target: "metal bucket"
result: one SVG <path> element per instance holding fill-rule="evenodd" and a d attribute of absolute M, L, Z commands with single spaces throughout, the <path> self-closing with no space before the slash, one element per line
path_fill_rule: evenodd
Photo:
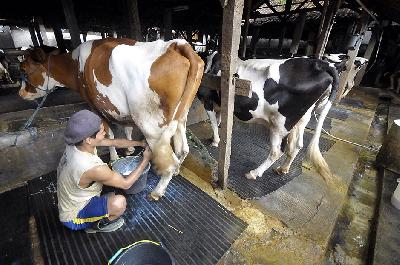
<path fill-rule="evenodd" d="M 162 244 L 148 240 L 143 240 L 121 249 L 110 259 L 108 264 L 117 265 L 121 264 L 138 265 L 149 265 L 147 264 L 156 265 L 174 265 L 175 263 L 169 252 Z"/>
<path fill-rule="evenodd" d="M 143 159 L 143 157 L 139 156 L 126 156 L 128 157 L 121 158 L 112 163 L 112 169 L 118 172 L 125 177 L 126 177 L 133 171 L 137 168 Z M 125 190 L 125 193 L 130 194 L 134 194 L 138 193 L 142 191 L 146 188 L 147 182 L 147 178 L 148 172 L 150 168 L 150 162 L 143 171 L 143 172 L 139 178 L 129 189 Z"/>

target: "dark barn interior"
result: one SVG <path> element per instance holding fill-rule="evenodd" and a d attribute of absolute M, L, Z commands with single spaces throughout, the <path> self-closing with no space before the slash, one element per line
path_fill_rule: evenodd
<path fill-rule="evenodd" d="M 0 207 L 3 213 L 0 219 L 0 264 L 106 264 L 121 249 L 141 240 L 160 242 L 177 264 L 400 264 L 400 217 L 400 191 L 396 180 L 400 175 L 400 129 L 400 2 L 396 0 L 150 0 L 84 1 L 64 0 L 38 1 L 4 1 L 0 13 Z M 71 53 L 83 42 L 107 38 L 128 38 L 147 43 L 159 40 L 184 39 L 205 62 L 217 50 L 221 55 L 221 78 L 204 72 L 200 86 L 218 91 L 222 116 L 219 128 L 221 139 L 219 147 L 212 146 L 210 138 L 215 137 L 211 117 L 200 98 L 195 98 L 188 114 L 186 135 L 190 151 L 180 169 L 179 175 L 173 178 L 164 196 L 157 202 L 149 201 L 147 196 L 155 187 L 160 177 L 152 168 L 145 191 L 134 195 L 127 195 L 120 189 L 110 189 L 126 197 L 127 209 L 123 216 L 125 223 L 122 229 L 111 233 L 86 234 L 82 231 L 70 231 L 59 223 L 57 204 L 57 167 L 65 148 L 64 130 L 71 115 L 78 111 L 93 108 L 83 94 L 63 86 L 46 91 L 45 96 L 30 102 L 22 98 L 20 90 L 27 74 L 19 66 L 34 47 L 52 51 L 55 46 L 60 54 Z M 264 162 L 270 149 L 267 140 L 270 136 L 264 125 L 241 123 L 233 115 L 236 98 L 251 95 L 252 83 L 237 75 L 235 67 L 246 60 L 316 58 L 335 64 L 337 55 L 344 56 L 339 63 L 344 67 L 339 73 L 338 93 L 323 124 L 320 145 L 321 151 L 337 181 L 328 185 L 306 159 L 306 150 L 316 132 L 321 110 L 314 110 L 310 121 L 305 125 L 304 144 L 287 175 L 278 174 L 274 165 L 284 162 L 284 156 L 255 181 L 243 177 L 248 170 Z M 122 124 L 110 124 L 117 138 L 126 138 Z M 108 148 L 99 148 L 99 157 L 111 166 Z M 144 139 L 140 126 L 135 126 L 131 135 L 134 140 Z M 123 148 L 117 150 L 119 156 L 126 156 Z M 397 206 L 394 199 L 397 192 L 399 202 Z"/>

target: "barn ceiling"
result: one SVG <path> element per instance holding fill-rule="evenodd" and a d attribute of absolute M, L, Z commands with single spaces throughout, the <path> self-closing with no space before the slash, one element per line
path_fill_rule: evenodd
<path fill-rule="evenodd" d="M 138 0 L 138 6 L 142 29 L 155 26 L 162 27 L 163 23 L 164 10 L 168 8 L 172 9 L 172 29 L 182 30 L 193 29 L 211 33 L 220 31 L 222 18 L 222 9 L 219 0 L 203 0 L 199 1 L 181 0 Z M 127 0 L 72 0 L 79 27 L 83 33 L 90 30 L 107 32 L 113 29 L 122 33 L 127 32 Z M 65 19 L 62 7 L 61 0 L 47 0 L 43 1 L 21 0 L 16 1 L 4 0 L 1 5 L 0 12 L 0 24 L 26 26 L 33 16 L 41 16 L 46 26 L 56 23 L 66 28 Z M 293 4 L 288 9 L 281 0 L 252 0 L 252 8 L 251 17 L 255 23 L 267 23 L 271 22 L 278 23 L 283 19 L 289 22 L 294 20 L 298 13 L 308 10 L 308 17 L 318 20 L 324 0 L 285 0 Z M 380 19 L 389 19 L 400 23 L 400 0 L 360 0 L 377 14 Z M 355 0 L 344 0 L 343 7 L 360 13 L 360 7 Z"/>

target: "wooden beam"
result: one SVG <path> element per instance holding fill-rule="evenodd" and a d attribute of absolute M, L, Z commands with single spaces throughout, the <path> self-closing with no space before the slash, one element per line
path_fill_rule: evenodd
<path fill-rule="evenodd" d="M 141 30 L 141 26 L 138 8 L 137 0 L 126 0 L 127 6 L 127 13 L 129 26 L 128 24 L 129 31 L 128 34 L 129 37 L 139 41 L 142 41 L 143 39 Z"/>
<path fill-rule="evenodd" d="M 252 0 L 247 0 L 246 13 L 245 18 L 244 29 L 242 39 L 242 49 L 241 54 L 242 58 L 246 58 L 247 39 L 249 26 L 249 20 L 251 11 L 252 4 Z"/>
<path fill-rule="evenodd" d="M 221 138 L 219 151 L 218 180 L 220 186 L 226 190 L 230 163 L 232 129 L 233 121 L 234 99 L 234 93 L 235 81 L 233 77 L 236 70 L 238 55 L 237 57 L 240 39 L 241 23 L 244 1 L 245 0 L 229 0 L 223 11 L 222 40 L 221 65 L 222 74 L 221 75 L 221 118 L 222 116 L 220 136 Z"/>
<path fill-rule="evenodd" d="M 359 38 L 353 50 L 349 50 L 347 54 L 349 57 L 349 59 L 346 64 L 346 70 L 341 73 L 340 78 L 339 86 L 337 94 L 337 101 L 341 101 L 339 100 L 344 96 L 343 94 L 345 91 L 347 82 L 349 77 L 349 73 L 350 71 L 354 66 L 354 62 L 357 55 L 368 25 L 369 18 L 369 14 L 365 12 L 363 12 L 363 14 L 359 23 L 359 26 L 357 31 L 356 34 L 359 34 Z"/>
<path fill-rule="evenodd" d="M 34 24 L 37 35 L 40 45 L 47 45 L 49 44 L 47 36 L 47 33 L 43 23 L 43 21 L 41 17 L 35 17 L 35 21 Z"/>
<path fill-rule="evenodd" d="M 60 53 L 64 53 L 66 52 L 66 48 L 61 28 L 58 23 L 55 22 L 54 21 L 52 26 L 55 37 L 57 44 L 58 49 L 62 52 Z"/>
<path fill-rule="evenodd" d="M 253 17 L 254 19 L 261 18 L 266 18 L 271 17 L 278 16 L 279 19 L 283 19 L 283 17 L 285 14 L 285 12 L 276 12 L 278 13 L 263 14 L 259 14 Z M 290 12 L 290 15 L 305 12 L 320 11 L 316 8 L 306 8 L 308 9 L 304 9 L 294 10 Z"/>
<path fill-rule="evenodd" d="M 30 21 L 28 27 L 30 34 L 31 38 L 33 45 L 33 46 L 38 47 L 39 45 L 39 44 L 36 34 L 33 22 L 32 20 L 31 23 Z"/>
<path fill-rule="evenodd" d="M 167 41 L 172 39 L 172 11 L 170 8 L 166 8 L 164 11 L 163 20 L 164 18 L 164 41 Z"/>
<path fill-rule="evenodd" d="M 323 24 L 321 28 L 321 31 L 317 38 L 318 40 L 316 51 L 316 54 L 315 52 L 317 58 L 322 58 L 323 54 L 324 54 L 325 50 L 329 37 L 333 24 L 334 19 L 342 1 L 343 0 L 329 0 L 329 2 L 326 11 L 325 15 L 321 19 L 321 23 Z"/>
<path fill-rule="evenodd" d="M 214 75 L 206 73 L 204 73 L 202 78 L 201 85 L 210 89 L 218 91 L 221 91 L 221 77 L 219 76 Z M 237 95 L 244 96 L 248 96 L 250 95 L 251 87 L 251 81 L 243 79 L 235 78 L 235 94 Z"/>
<path fill-rule="evenodd" d="M 297 54 L 299 45 L 301 40 L 301 38 L 303 31 L 306 19 L 306 13 L 301 13 L 297 19 L 296 20 L 295 24 L 296 24 L 294 32 L 290 49 L 290 52 L 293 56 L 293 54 Z"/>
<path fill-rule="evenodd" d="M 72 44 L 73 48 L 76 48 L 81 43 L 80 38 L 80 32 L 75 14 L 74 8 L 72 0 L 61 0 L 66 21 L 68 26 Z"/>

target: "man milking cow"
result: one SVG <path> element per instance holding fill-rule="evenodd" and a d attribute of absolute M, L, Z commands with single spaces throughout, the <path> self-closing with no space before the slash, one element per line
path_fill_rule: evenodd
<path fill-rule="evenodd" d="M 83 110 L 72 115 L 65 130 L 64 136 L 66 144 L 66 148 L 57 168 L 57 189 L 59 216 L 62 223 L 67 227 L 73 230 L 84 230 L 88 233 L 105 232 L 109 232 L 117 230 L 124 224 L 124 219 L 120 217 L 124 212 L 126 208 L 126 198 L 122 195 L 115 195 L 114 193 L 101 195 L 103 185 L 124 189 L 129 189 L 138 179 L 150 161 L 152 153 L 145 142 L 134 141 L 126 139 L 106 139 L 104 127 L 100 117 L 92 112 L 87 110 Z M 103 162 L 97 154 L 97 146 L 113 146 L 119 148 L 126 148 L 136 146 L 144 147 L 143 159 L 139 166 L 125 178 L 119 173 L 110 169 L 107 164 Z"/>

